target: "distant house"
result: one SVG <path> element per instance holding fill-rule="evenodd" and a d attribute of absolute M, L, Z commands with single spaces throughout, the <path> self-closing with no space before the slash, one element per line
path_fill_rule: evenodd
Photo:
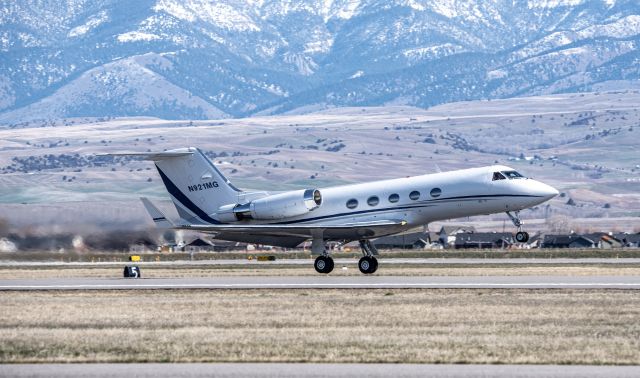
<path fill-rule="evenodd" d="M 193 253 L 204 252 L 218 252 L 241 251 L 247 251 L 247 244 L 239 242 L 218 240 L 216 239 L 206 240 L 198 238 L 185 245 L 182 249 L 185 252 Z"/>
<path fill-rule="evenodd" d="M 596 248 L 602 248 L 602 238 L 609 235 L 605 232 L 591 232 L 593 233 L 589 233 L 579 234 L 583 237 L 593 242 Z"/>
<path fill-rule="evenodd" d="M 457 233 L 455 236 L 455 241 L 454 245 L 455 249 L 477 249 L 500 248 L 507 248 L 514 243 L 513 235 L 510 233 L 479 233 L 473 232 L 471 233 Z"/>
<path fill-rule="evenodd" d="M 605 249 L 622 248 L 624 245 L 622 241 L 611 235 L 606 234 L 602 236 L 601 237 L 599 243 L 599 247 L 603 249 Z"/>
<path fill-rule="evenodd" d="M 214 251 L 214 245 L 208 241 L 198 238 L 182 247 L 184 252 L 193 253 L 206 252 L 210 252 Z"/>
<path fill-rule="evenodd" d="M 382 237 L 374 240 L 373 242 L 376 247 L 380 249 L 423 249 L 427 247 L 431 244 L 429 233 L 418 232 L 412 233 L 388 236 Z"/>
<path fill-rule="evenodd" d="M 171 253 L 177 251 L 178 251 L 179 248 L 177 244 L 171 243 L 165 243 L 167 244 L 163 244 L 158 247 L 158 252 L 165 253 Z"/>
<path fill-rule="evenodd" d="M 456 235 L 459 233 L 464 233 L 475 232 L 475 228 L 473 226 L 455 225 L 452 226 L 448 225 L 446 226 L 442 226 L 438 234 L 439 240 L 443 247 L 454 246 L 456 239 Z"/>
<path fill-rule="evenodd" d="M 636 248 L 640 247 L 640 233 L 638 234 L 633 234 L 622 233 L 614 235 L 616 239 L 620 241 L 622 245 L 622 247 L 629 247 Z"/>
<path fill-rule="evenodd" d="M 216 239 L 212 239 L 211 242 L 213 246 L 213 250 L 217 252 L 248 251 L 246 250 L 255 249 L 254 246 L 247 243 L 241 242 L 220 240 Z"/>
<path fill-rule="evenodd" d="M 536 248 L 540 248 L 541 244 L 542 244 L 543 238 L 541 234 L 540 233 L 536 233 L 536 234 L 530 236 L 527 242 L 523 244 L 525 249 Z"/>
<path fill-rule="evenodd" d="M 157 246 L 152 242 L 148 240 L 140 240 L 138 241 L 133 243 L 129 245 L 129 252 L 132 253 L 137 253 L 154 252 L 157 248 Z"/>
<path fill-rule="evenodd" d="M 545 235 L 541 247 L 544 248 L 594 248 L 599 247 L 597 243 L 590 239 L 581 235 L 575 234 L 570 234 L 566 235 Z"/>

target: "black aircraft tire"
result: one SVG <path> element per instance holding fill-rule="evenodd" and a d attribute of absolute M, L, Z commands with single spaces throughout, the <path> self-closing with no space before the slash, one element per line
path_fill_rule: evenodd
<path fill-rule="evenodd" d="M 372 266 L 370 270 L 370 274 L 372 274 L 376 272 L 378 268 L 378 261 L 375 257 L 371 256 L 370 258 L 372 263 Z"/>
<path fill-rule="evenodd" d="M 327 274 L 331 272 L 333 270 L 334 266 L 334 262 L 332 258 L 328 256 L 319 256 L 315 259 L 314 266 L 315 270 L 319 273 L 323 274 Z"/>
<path fill-rule="evenodd" d="M 374 272 L 377 267 L 377 260 L 375 260 L 375 258 L 369 256 L 365 256 L 360 259 L 358 263 L 358 267 L 361 273 L 366 274 L 370 274 Z"/>
<path fill-rule="evenodd" d="M 529 235 L 527 232 L 521 231 L 516 233 L 516 241 L 520 243 L 524 243 L 528 241 L 529 239 Z"/>
<path fill-rule="evenodd" d="M 327 274 L 333 271 L 334 267 L 334 259 L 328 256 L 326 257 L 327 265 L 325 271 L 326 275 Z"/>

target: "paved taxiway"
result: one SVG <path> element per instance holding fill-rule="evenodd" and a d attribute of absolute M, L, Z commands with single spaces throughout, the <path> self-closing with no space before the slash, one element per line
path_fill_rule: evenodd
<path fill-rule="evenodd" d="M 171 364 L 147 363 L 145 364 L 28 364 L 0 365 L 0 377 L 119 377 L 123 376 L 144 377 L 315 377 L 352 377 L 356 376 L 371 377 L 446 377 L 450 378 L 477 377 L 513 377 L 522 378 L 545 377 L 600 377 L 623 378 L 637 377 L 640 373 L 640 366 L 531 365 L 482 365 L 384 364 L 353 364 L 245 363 L 215 363 Z"/>
<path fill-rule="evenodd" d="M 380 275 L 366 276 L 334 276 L 317 275 L 300 277 L 286 276 L 228 276 L 216 277 L 127 279 L 121 278 L 54 278 L 32 279 L 0 279 L 0 290 L 100 290 L 123 289 L 304 289 L 323 288 L 328 289 L 339 288 L 358 289 L 461 288 L 522 289 L 549 289 L 553 288 L 572 289 L 640 289 L 640 276 L 384 276 Z"/>

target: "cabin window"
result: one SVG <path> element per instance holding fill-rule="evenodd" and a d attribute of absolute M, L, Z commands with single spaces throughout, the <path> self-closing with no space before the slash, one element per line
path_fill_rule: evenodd
<path fill-rule="evenodd" d="M 372 196 L 368 198 L 367 202 L 369 206 L 374 206 L 378 205 L 379 201 L 379 197 L 376 196 Z"/>
<path fill-rule="evenodd" d="M 399 195 L 394 193 L 394 194 L 389 195 L 388 200 L 389 202 L 394 203 L 399 201 L 400 197 Z"/>
<path fill-rule="evenodd" d="M 433 188 L 430 192 L 431 197 L 437 198 L 438 197 L 441 195 L 442 191 L 440 188 Z"/>
<path fill-rule="evenodd" d="M 492 181 L 503 180 L 507 178 L 502 174 L 503 173 L 498 172 L 494 172 L 493 175 Z"/>
<path fill-rule="evenodd" d="M 347 208 L 352 209 L 356 208 L 358 206 L 358 202 L 357 199 L 351 199 L 347 201 L 346 206 Z"/>
<path fill-rule="evenodd" d="M 420 197 L 420 192 L 418 191 L 413 191 L 409 194 L 409 198 L 412 200 L 418 200 Z"/>
<path fill-rule="evenodd" d="M 503 171 L 502 174 L 503 174 L 510 179 L 518 179 L 523 178 L 525 177 L 515 171 Z"/>

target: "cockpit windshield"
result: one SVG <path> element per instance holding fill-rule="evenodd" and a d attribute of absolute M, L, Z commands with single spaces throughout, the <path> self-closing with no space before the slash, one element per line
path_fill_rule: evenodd
<path fill-rule="evenodd" d="M 515 171 L 503 171 L 502 174 L 503 174 L 510 179 L 518 179 L 525 178 L 524 176 Z"/>
<path fill-rule="evenodd" d="M 509 179 L 518 179 L 523 178 L 525 177 L 515 171 L 504 171 L 500 172 L 494 172 L 493 175 L 492 179 L 493 181 Z"/>

